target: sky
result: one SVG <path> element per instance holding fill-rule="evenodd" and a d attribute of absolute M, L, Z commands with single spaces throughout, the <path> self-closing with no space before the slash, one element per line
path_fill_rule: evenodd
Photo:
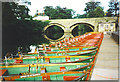
<path fill-rule="evenodd" d="M 29 6 L 28 6 L 30 10 L 30 13 L 29 14 L 33 16 L 34 16 L 37 10 L 41 13 L 44 11 L 43 7 L 46 6 L 53 6 L 54 7 L 59 6 L 63 8 L 64 7 L 69 8 L 67 9 L 72 9 L 77 12 L 75 13 L 77 14 L 81 14 L 81 15 L 85 13 L 84 10 L 85 6 L 86 7 L 85 3 L 86 3 L 91 0 L 29 0 L 31 1 L 31 5 Z M 96 1 L 100 1 L 101 2 L 100 6 L 103 7 L 104 11 L 106 12 L 109 7 L 108 8 L 109 3 L 107 3 L 111 0 L 94 0 Z"/>

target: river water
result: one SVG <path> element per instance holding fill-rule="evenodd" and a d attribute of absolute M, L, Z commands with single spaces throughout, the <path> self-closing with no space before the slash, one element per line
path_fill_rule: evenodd
<path fill-rule="evenodd" d="M 91 32 L 92 31 L 90 27 L 86 25 L 78 25 L 77 27 L 73 29 L 71 33 L 64 33 L 64 31 L 60 28 L 62 27 L 56 26 L 52 26 L 47 29 L 44 33 L 43 35 L 42 33 L 43 37 L 41 38 L 40 36 L 40 39 L 44 39 L 42 40 L 45 42 L 41 42 L 40 44 L 37 45 L 47 44 L 51 42 L 56 42 L 62 40 L 66 38 L 72 38 L 76 36 L 85 34 L 87 32 Z M 32 53 L 36 50 L 34 49 L 38 46 L 35 46 L 31 45 L 30 48 L 31 51 L 29 52 Z"/>
<path fill-rule="evenodd" d="M 31 44 L 17 45 L 9 45 L 2 50 L 7 50 L 8 48 L 8 51 L 4 52 L 6 53 L 1 55 L 4 56 L 5 56 L 7 52 L 14 53 L 12 54 L 16 53 L 15 54 L 18 52 L 18 48 L 21 47 L 22 47 L 22 50 L 20 50 L 24 53 L 30 52 L 33 53 L 34 52 L 36 47 L 38 47 L 38 45 L 49 44 L 51 42 L 56 42 L 66 38 L 72 37 L 72 38 L 76 36 L 85 34 L 87 32 L 91 32 L 92 30 L 88 27 L 84 25 L 80 26 L 79 25 L 76 29 L 75 27 L 71 33 L 64 33 L 64 31 L 60 28 L 62 27 L 57 27 L 55 26 L 46 30 L 43 34 L 38 34 L 36 35 L 32 34 L 34 35 L 30 38 L 33 38 L 34 42 L 32 43 L 28 42 Z"/>

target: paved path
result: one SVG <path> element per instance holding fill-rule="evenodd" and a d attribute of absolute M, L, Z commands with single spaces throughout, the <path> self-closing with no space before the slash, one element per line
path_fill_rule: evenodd
<path fill-rule="evenodd" d="M 109 36 L 111 35 L 104 35 L 104 37 L 101 45 L 97 59 L 94 70 L 93 69 L 93 73 L 91 79 L 92 80 L 118 80 L 118 44 L 116 44 L 114 40 Z"/>

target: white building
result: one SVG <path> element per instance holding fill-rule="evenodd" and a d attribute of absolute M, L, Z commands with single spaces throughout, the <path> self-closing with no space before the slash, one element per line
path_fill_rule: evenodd
<path fill-rule="evenodd" d="M 49 20 L 49 17 L 47 16 L 37 16 L 32 19 L 34 20 Z"/>
<path fill-rule="evenodd" d="M 49 18 L 46 14 L 45 16 L 45 13 L 36 13 L 34 17 L 33 16 L 33 20 L 49 20 Z"/>
<path fill-rule="evenodd" d="M 104 23 L 99 23 L 99 29 L 98 27 L 99 31 L 98 29 L 99 32 L 105 32 L 103 33 L 110 32 L 114 32 L 116 30 L 115 27 L 115 23 L 110 22 L 106 22 Z"/>

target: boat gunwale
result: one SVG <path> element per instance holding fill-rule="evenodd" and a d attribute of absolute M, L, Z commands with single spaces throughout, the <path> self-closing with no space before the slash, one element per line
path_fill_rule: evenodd
<path fill-rule="evenodd" d="M 2 76 L 2 79 L 5 78 L 3 79 L 7 78 L 18 77 L 16 76 L 20 77 L 16 79 L 23 78 L 27 78 L 34 77 L 45 76 L 56 75 L 69 74 L 73 74 L 80 73 L 87 74 L 91 71 L 88 69 L 87 71 L 83 70 L 84 71 L 76 71 L 72 70 L 74 71 L 70 70 L 66 71 L 52 72 L 44 73 L 40 73 L 30 74 L 24 75 L 10 76 L 4 76 L 6 77 Z M 35 76 L 33 75 L 38 74 L 40 75 Z M 24 77 L 24 76 L 28 76 L 29 77 Z M 32 75 L 34 76 L 29 76 Z M 83 68 L 82 67 L 82 69 L 83 69 Z M 15 79 L 14 78 L 14 80 L 15 80 Z"/>
<path fill-rule="evenodd" d="M 80 60 L 73 61 L 67 62 L 54 63 L 47 63 L 50 64 L 57 64 L 70 63 L 75 63 L 84 61 L 95 58 L 96 54 L 92 56 L 89 56 L 89 58 Z M 9 63 L 9 65 L 22 65 L 20 64 L 27 65 L 23 63 L 18 64 L 14 63 Z M 35 63 L 38 64 L 47 64 L 45 63 Z M 5 63 L 0 63 L 0 64 L 5 65 Z M 75 57 L 77 56 L 73 56 L 71 57 Z M 68 55 L 67 57 L 69 57 Z M 49 56 L 48 55 L 48 57 L 49 57 Z M 86 57 L 86 56 L 85 55 L 85 57 Z"/>
<path fill-rule="evenodd" d="M 43 66 L 51 66 L 64 65 L 87 65 L 89 63 L 59 63 L 61 64 L 53 63 L 46 63 L 44 64 L 24 64 L 20 65 L 22 64 L 17 65 L 7 66 L 0 66 L 0 68 L 9 68 L 22 67 L 27 67 L 32 66 L 30 67 Z"/>

